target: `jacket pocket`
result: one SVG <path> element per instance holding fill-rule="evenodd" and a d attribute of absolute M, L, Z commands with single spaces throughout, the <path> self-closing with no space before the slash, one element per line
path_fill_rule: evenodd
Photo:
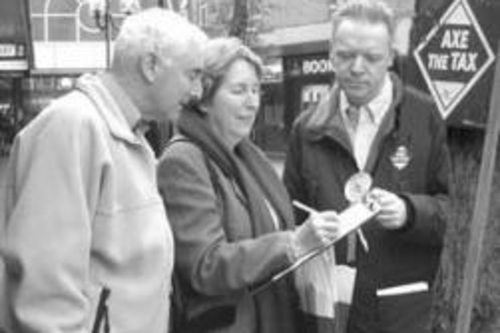
<path fill-rule="evenodd" d="M 430 327 L 431 292 L 426 291 L 420 291 L 420 292 L 398 295 L 384 296 L 378 298 L 378 309 L 381 325 L 386 333 L 430 333 Z"/>

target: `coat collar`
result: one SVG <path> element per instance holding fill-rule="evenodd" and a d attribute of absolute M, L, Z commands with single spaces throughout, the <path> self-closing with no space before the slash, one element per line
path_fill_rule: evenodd
<path fill-rule="evenodd" d="M 340 91 L 339 86 L 335 84 L 332 88 L 330 92 L 322 102 L 315 108 L 308 110 L 305 114 L 301 116 L 299 121 L 304 124 L 306 138 L 311 141 L 317 141 L 326 138 L 331 138 L 343 145 L 347 149 L 352 152 L 352 148 L 350 142 L 342 117 L 339 106 L 340 102 Z M 402 102 L 403 96 L 403 88 L 401 80 L 395 74 L 391 74 L 390 78 L 393 84 L 393 100 L 388 111 L 385 115 L 380 126 L 379 134 L 384 135 L 390 132 L 394 128 L 395 118 L 395 112 Z"/>
<path fill-rule="evenodd" d="M 111 76 L 106 74 L 96 75 L 91 75 L 87 74 L 78 79 L 77 88 L 88 96 L 93 102 L 97 110 L 106 124 L 112 135 L 119 139 L 126 141 L 133 144 L 142 144 L 143 140 L 133 130 L 140 121 L 140 113 L 128 96 L 123 91 Z"/>

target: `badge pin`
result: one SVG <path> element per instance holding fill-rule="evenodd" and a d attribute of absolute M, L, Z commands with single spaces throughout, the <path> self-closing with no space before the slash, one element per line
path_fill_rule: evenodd
<path fill-rule="evenodd" d="M 407 147 L 402 145 L 398 147 L 397 148 L 394 153 L 390 158 L 391 161 L 394 167 L 399 170 L 402 170 L 407 167 L 411 159 L 410 153 Z"/>
<path fill-rule="evenodd" d="M 365 172 L 361 171 L 352 175 L 347 181 L 344 188 L 344 194 L 346 198 L 349 203 L 357 203 L 363 201 L 363 200 L 370 190 L 372 186 L 373 181 L 371 176 Z"/>

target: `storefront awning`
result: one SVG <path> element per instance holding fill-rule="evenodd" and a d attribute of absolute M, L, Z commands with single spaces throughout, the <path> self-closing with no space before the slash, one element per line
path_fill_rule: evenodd
<path fill-rule="evenodd" d="M 328 51 L 328 44 L 331 33 L 330 22 L 322 22 L 307 25 L 288 27 L 276 29 L 270 32 L 259 35 L 259 45 L 255 48 L 265 50 L 266 48 L 271 55 L 282 55 L 297 54 L 322 51 Z"/>
<path fill-rule="evenodd" d="M 29 16 L 28 0 L 2 0 L 0 3 L 0 73 L 10 72 L 11 73 L 27 71 L 32 63 L 32 51 Z"/>

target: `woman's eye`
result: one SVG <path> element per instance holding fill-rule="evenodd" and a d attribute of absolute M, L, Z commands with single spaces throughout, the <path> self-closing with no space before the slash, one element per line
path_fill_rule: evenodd
<path fill-rule="evenodd" d="M 245 89 L 242 87 L 236 87 L 232 89 L 231 92 L 235 94 L 241 94 L 245 93 Z"/>

